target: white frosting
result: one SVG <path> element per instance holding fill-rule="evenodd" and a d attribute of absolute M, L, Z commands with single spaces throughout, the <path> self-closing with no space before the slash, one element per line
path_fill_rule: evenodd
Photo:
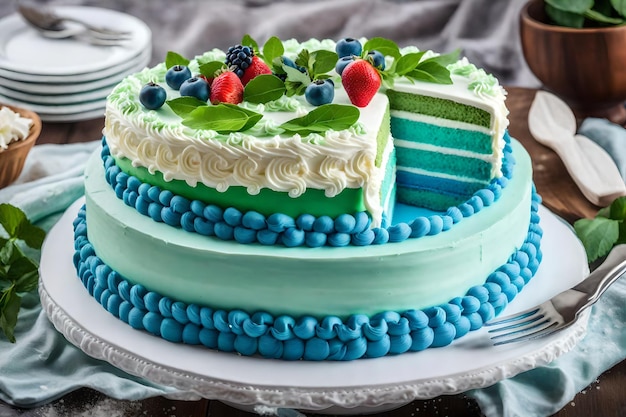
<path fill-rule="evenodd" d="M 0 149 L 6 149 L 10 143 L 28 138 L 30 128 L 33 123 L 31 119 L 22 117 L 20 114 L 13 111 L 7 107 L 2 107 L 0 110 Z"/>

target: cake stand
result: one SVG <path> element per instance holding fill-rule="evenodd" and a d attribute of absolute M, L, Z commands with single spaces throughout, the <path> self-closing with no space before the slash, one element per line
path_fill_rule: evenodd
<path fill-rule="evenodd" d="M 221 400 L 239 408 L 250 409 L 256 405 L 281 408 L 293 408 L 321 413 L 346 414 L 373 413 L 396 408 L 415 400 L 460 393 L 472 389 L 485 387 L 533 368 L 547 364 L 572 349 L 585 334 L 588 315 L 568 329 L 541 339 L 494 347 L 484 329 L 473 332 L 446 347 L 376 359 L 365 359 L 347 362 L 291 362 L 243 356 L 209 350 L 203 347 L 171 343 L 142 331 L 135 330 L 106 311 L 87 292 L 78 278 L 72 263 L 73 251 L 73 221 L 84 200 L 80 199 L 70 207 L 49 233 L 42 250 L 39 291 L 42 305 L 54 326 L 72 343 L 92 357 L 106 361 L 128 373 L 155 383 L 179 388 L 178 399 L 196 400 L 202 398 Z M 543 261 L 536 275 L 503 314 L 509 314 L 540 303 L 581 281 L 588 273 L 585 251 L 569 226 L 542 206 L 539 211 L 544 234 L 542 243 Z"/>

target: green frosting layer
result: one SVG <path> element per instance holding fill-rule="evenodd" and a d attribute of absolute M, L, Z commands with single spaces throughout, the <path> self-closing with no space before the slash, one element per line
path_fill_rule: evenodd
<path fill-rule="evenodd" d="M 396 110 L 400 110 L 457 121 L 469 123 L 488 128 L 491 126 L 491 116 L 487 111 L 471 106 L 455 102 L 445 99 L 413 94 L 391 90 L 387 90 L 387 96 L 389 97 L 391 109 Z"/>
<path fill-rule="evenodd" d="M 295 218 L 302 214 L 311 214 L 317 216 L 327 215 L 334 218 L 342 214 L 366 211 L 364 202 L 363 189 L 345 189 L 334 197 L 326 197 L 323 190 L 308 188 L 299 198 L 292 198 L 285 192 L 277 192 L 263 187 L 257 195 L 250 195 L 245 187 L 231 186 L 224 192 L 220 192 L 199 182 L 194 188 L 181 180 L 165 181 L 161 172 L 157 171 L 152 175 L 145 167 L 134 167 L 129 159 L 123 158 L 115 158 L 117 166 L 127 174 L 135 176 L 143 182 L 156 186 L 192 200 L 199 200 L 209 204 L 214 204 L 224 208 L 235 207 L 241 211 L 255 211 L 267 216 L 278 212 L 283 213 Z"/>

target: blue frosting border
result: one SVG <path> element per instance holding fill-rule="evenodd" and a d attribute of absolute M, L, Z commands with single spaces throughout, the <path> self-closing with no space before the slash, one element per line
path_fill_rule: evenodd
<path fill-rule="evenodd" d="M 189 231 L 226 240 L 234 240 L 242 244 L 259 243 L 265 245 L 283 245 L 289 247 L 305 246 L 312 247 L 330 246 L 341 247 L 350 245 L 363 246 L 400 242 L 429 235 L 435 235 L 448 230 L 455 224 L 489 206 L 499 199 L 503 189 L 512 177 L 515 162 L 512 152 L 510 135 L 505 131 L 504 138 L 505 143 L 502 170 L 504 176 L 492 180 L 487 187 L 479 190 L 464 203 L 448 208 L 445 214 L 417 217 L 409 223 L 403 222 L 380 228 L 370 228 L 371 220 L 366 212 L 339 215 L 335 220 L 328 216 L 299 215 L 297 219 L 279 212 L 266 217 L 255 211 L 242 212 L 233 207 L 223 209 L 218 206 L 186 198 L 141 181 L 136 177 L 122 172 L 111 155 L 106 140 L 103 135 L 101 156 L 104 162 L 105 178 L 119 199 L 142 214 L 150 217 L 155 221 L 160 222 Z"/>
<path fill-rule="evenodd" d="M 401 312 L 387 311 L 372 316 L 354 315 L 344 320 L 334 316 L 327 316 L 320 320 L 309 316 L 298 318 L 287 316 L 276 317 L 264 312 L 249 314 L 241 310 L 214 310 L 209 307 L 183 303 L 151 291 L 140 285 L 134 285 L 104 263 L 96 254 L 87 237 L 86 210 L 83 205 L 74 222 L 75 251 L 73 261 L 80 279 L 88 291 L 106 310 L 136 329 L 143 330 L 172 342 L 204 346 L 222 351 L 287 360 L 349 360 L 380 357 L 444 346 L 474 330 L 481 328 L 483 324 L 497 316 L 530 280 L 538 269 L 542 256 L 540 245 L 543 232 L 539 224 L 538 206 L 541 200 L 533 187 L 530 222 L 527 236 L 522 246 L 513 253 L 507 262 L 487 277 L 485 284 L 471 287 L 464 296 L 452 299 L 449 303 L 420 310 L 409 310 Z"/>

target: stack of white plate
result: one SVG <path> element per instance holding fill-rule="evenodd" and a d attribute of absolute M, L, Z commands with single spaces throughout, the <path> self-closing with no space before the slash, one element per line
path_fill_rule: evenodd
<path fill-rule="evenodd" d="M 60 39 L 51 39 L 43 37 L 16 13 L 0 19 L 0 102 L 30 109 L 38 113 L 43 121 L 68 122 L 98 118 L 103 116 L 107 96 L 116 84 L 129 74 L 139 71 L 149 64 L 152 49 L 151 32 L 146 24 L 133 16 L 112 10 L 90 7 L 54 6 L 55 14 L 81 19 L 92 24 L 129 32 L 129 39 L 116 46 L 98 46 L 76 38 Z"/>

